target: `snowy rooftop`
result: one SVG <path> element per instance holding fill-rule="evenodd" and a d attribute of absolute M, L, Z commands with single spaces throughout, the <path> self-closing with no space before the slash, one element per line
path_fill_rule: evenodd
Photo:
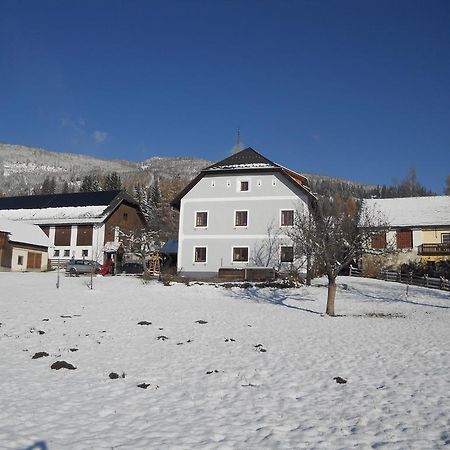
<path fill-rule="evenodd" d="M 37 225 L 4 219 L 0 218 L 0 231 L 8 233 L 10 241 L 46 247 L 50 246 L 50 241 L 44 232 Z"/>
<path fill-rule="evenodd" d="M 368 199 L 364 200 L 364 204 L 372 211 L 378 212 L 388 221 L 391 226 L 398 227 L 407 226 L 405 227 L 424 226 L 450 226 L 450 196 L 435 196 L 433 197 L 421 197 L 403 198 L 381 199 Z"/>
<path fill-rule="evenodd" d="M 245 163 L 241 164 L 219 165 L 217 165 L 208 169 L 209 170 L 213 171 L 214 170 L 234 170 L 247 169 L 268 168 L 272 168 L 275 166 L 274 165 L 266 163 Z"/>
<path fill-rule="evenodd" d="M 0 210 L 0 219 L 3 218 L 13 220 L 31 221 L 34 223 L 67 223 L 96 222 L 103 218 L 103 214 L 108 205 L 103 205 L 101 206 L 90 206 L 68 207 L 47 208 L 39 209 L 14 209 Z"/>

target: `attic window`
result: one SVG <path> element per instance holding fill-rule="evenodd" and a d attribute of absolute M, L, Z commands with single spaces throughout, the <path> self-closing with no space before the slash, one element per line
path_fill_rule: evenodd
<path fill-rule="evenodd" d="M 126 221 L 128 220 L 128 213 L 123 213 L 123 220 Z"/>
<path fill-rule="evenodd" d="M 247 181 L 240 181 L 240 191 L 249 191 L 249 182 Z"/>

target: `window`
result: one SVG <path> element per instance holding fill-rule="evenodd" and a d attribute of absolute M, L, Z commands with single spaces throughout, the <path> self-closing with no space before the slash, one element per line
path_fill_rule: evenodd
<path fill-rule="evenodd" d="M 71 226 L 58 226 L 56 227 L 55 228 L 55 245 L 58 246 L 70 246 L 71 240 Z"/>
<path fill-rule="evenodd" d="M 194 262 L 206 262 L 206 247 L 195 247 L 194 252 Z"/>
<path fill-rule="evenodd" d="M 88 249 L 83 249 L 82 252 L 82 257 L 87 257 L 88 255 Z"/>
<path fill-rule="evenodd" d="M 198 227 L 207 227 L 207 223 L 208 213 L 204 211 L 200 211 L 202 212 L 196 212 L 196 219 L 195 226 Z"/>
<path fill-rule="evenodd" d="M 233 247 L 233 262 L 248 262 L 248 254 L 249 252 L 248 247 Z"/>
<path fill-rule="evenodd" d="M 93 227 L 90 225 L 78 225 L 77 234 L 77 246 L 88 246 L 92 245 Z"/>
<path fill-rule="evenodd" d="M 54 250 L 53 256 L 55 257 L 59 257 L 60 255 L 60 250 Z"/>
<path fill-rule="evenodd" d="M 412 230 L 397 230 L 396 234 L 397 246 L 398 249 L 411 249 L 412 247 Z"/>
<path fill-rule="evenodd" d="M 371 247 L 374 249 L 382 249 L 386 248 L 386 233 L 382 233 L 372 236 L 371 243 Z"/>
<path fill-rule="evenodd" d="M 21 255 L 18 256 L 17 264 L 19 265 L 23 265 L 23 256 Z"/>
<path fill-rule="evenodd" d="M 247 181 L 240 181 L 240 191 L 249 191 L 249 182 Z"/>
<path fill-rule="evenodd" d="M 64 250 L 64 257 L 69 257 L 70 255 L 70 250 Z"/>
<path fill-rule="evenodd" d="M 235 226 L 247 226 L 248 224 L 248 211 L 236 211 L 235 214 Z"/>
<path fill-rule="evenodd" d="M 444 233 L 441 235 L 441 239 L 442 243 L 446 244 L 450 244 L 450 233 Z"/>
<path fill-rule="evenodd" d="M 123 213 L 123 218 L 124 222 L 128 221 L 128 213 Z"/>
<path fill-rule="evenodd" d="M 282 210 L 281 213 L 281 226 L 285 227 L 294 225 L 294 211 L 292 210 Z"/>
<path fill-rule="evenodd" d="M 294 260 L 294 251 L 293 246 L 281 246 L 281 250 L 280 255 L 281 262 L 287 262 L 292 263 Z"/>

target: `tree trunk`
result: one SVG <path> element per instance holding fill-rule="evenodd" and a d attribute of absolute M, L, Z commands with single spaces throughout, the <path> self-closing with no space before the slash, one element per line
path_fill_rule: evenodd
<path fill-rule="evenodd" d="M 333 316 L 335 315 L 334 305 L 335 305 L 336 288 L 336 284 L 335 279 L 329 279 L 327 297 L 326 315 Z"/>
<path fill-rule="evenodd" d="M 309 252 L 307 252 L 306 257 L 306 284 L 307 286 L 311 286 L 312 274 L 311 260 L 311 256 Z"/>

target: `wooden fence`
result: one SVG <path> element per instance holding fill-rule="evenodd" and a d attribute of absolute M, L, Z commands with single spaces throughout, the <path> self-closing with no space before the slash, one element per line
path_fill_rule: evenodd
<path fill-rule="evenodd" d="M 443 290 L 450 291 L 450 281 L 442 277 L 438 278 L 433 278 L 426 275 L 420 276 L 415 275 L 411 272 L 407 273 L 388 270 L 383 270 L 380 278 L 386 281 L 398 282 L 400 283 L 419 286 L 430 288 Z M 362 271 L 356 268 L 350 267 L 349 275 L 351 276 L 362 277 Z"/>

